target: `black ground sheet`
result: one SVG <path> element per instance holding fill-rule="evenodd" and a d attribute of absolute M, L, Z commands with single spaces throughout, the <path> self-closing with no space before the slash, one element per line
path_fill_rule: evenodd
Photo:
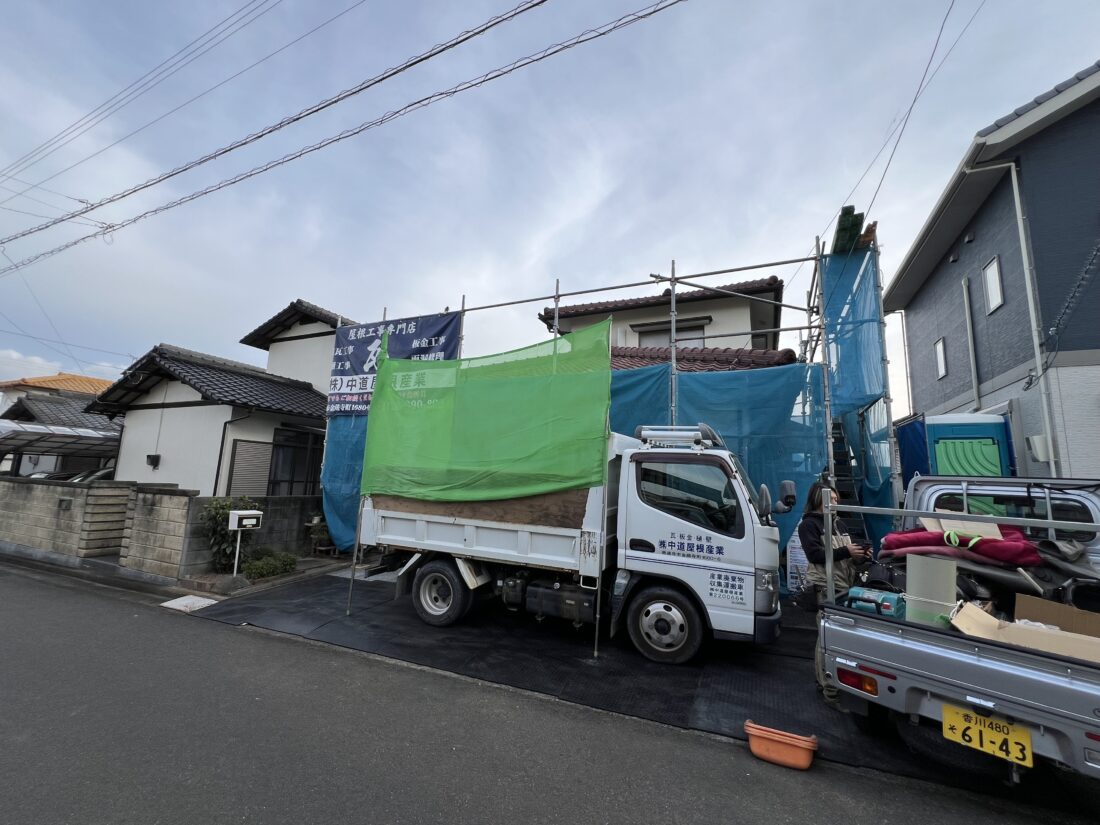
<path fill-rule="evenodd" d="M 859 730 L 851 717 L 825 705 L 815 689 L 812 654 L 817 633 L 812 616 L 786 605 L 783 635 L 777 644 L 762 647 L 728 642 L 710 642 L 696 662 L 676 667 L 651 663 L 633 649 L 624 631 L 613 640 L 601 637 L 599 657 L 592 659 L 593 628 L 555 619 L 537 621 L 528 613 L 511 613 L 492 602 L 477 605 L 461 623 L 448 628 L 432 628 L 419 620 L 408 597 L 393 600 L 391 582 L 355 581 L 351 616 L 347 616 L 348 579 L 324 575 L 225 600 L 192 614 L 231 625 L 251 625 L 554 696 L 563 700 L 667 724 L 743 739 L 746 719 L 797 734 L 818 736 L 820 759 L 1004 795 L 1008 789 L 1000 782 L 1007 774 L 996 759 L 944 744 L 937 731 L 905 731 L 904 739 L 892 731 L 872 735 Z M 1038 769 L 1027 776 L 1023 787 L 1012 790 L 1023 801 L 1079 811 L 1083 798 L 1095 797 L 1096 782 L 1063 776 L 1055 771 Z M 874 793 L 871 773 L 868 791 Z"/>

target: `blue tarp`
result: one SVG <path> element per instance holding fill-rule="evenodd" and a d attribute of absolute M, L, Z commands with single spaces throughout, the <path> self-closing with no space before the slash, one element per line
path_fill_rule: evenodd
<path fill-rule="evenodd" d="M 883 320 L 878 285 L 878 255 L 874 247 L 825 257 L 822 264 L 823 315 L 830 364 L 829 383 L 832 420 L 842 423 L 862 479 L 860 499 L 864 506 L 896 507 L 890 474 L 892 461 L 885 401 L 886 385 L 886 365 L 881 326 Z M 891 528 L 890 518 L 868 517 L 865 521 L 870 536 L 877 544 Z"/>
<path fill-rule="evenodd" d="M 342 551 L 349 551 L 354 545 L 368 415 L 342 415 L 329 418 L 327 425 L 325 456 L 321 477 L 325 518 L 333 543 Z"/>
<path fill-rule="evenodd" d="M 682 424 L 708 423 L 722 436 L 730 450 L 738 454 L 754 485 L 766 483 L 775 496 L 780 480 L 794 480 L 802 504 L 809 487 L 826 466 L 827 459 L 825 436 L 822 371 L 820 365 L 797 364 L 759 370 L 678 374 L 678 422 Z M 669 365 L 661 365 L 612 373 L 611 428 L 616 432 L 633 435 L 636 426 L 669 424 Z M 781 532 L 781 544 L 785 544 L 801 516 L 801 506 L 793 512 L 775 517 Z"/>

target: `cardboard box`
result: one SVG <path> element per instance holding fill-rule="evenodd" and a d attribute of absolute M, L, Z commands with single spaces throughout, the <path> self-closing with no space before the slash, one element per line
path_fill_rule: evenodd
<path fill-rule="evenodd" d="M 1025 595 L 1017 595 L 1015 617 L 1057 626 L 1063 631 L 1100 638 L 1100 613 L 1082 610 L 1073 606 Z"/>
<path fill-rule="evenodd" d="M 1100 638 L 1058 630 L 1050 630 L 1000 621 L 969 602 L 962 606 L 952 619 L 952 624 L 959 630 L 967 635 L 996 641 L 1040 652 L 1063 656 L 1100 664 Z"/>

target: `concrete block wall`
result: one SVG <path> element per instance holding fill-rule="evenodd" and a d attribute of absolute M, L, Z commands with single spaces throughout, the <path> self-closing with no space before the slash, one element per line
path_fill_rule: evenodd
<path fill-rule="evenodd" d="M 285 497 L 259 497 L 250 499 L 264 514 L 261 529 L 253 533 L 249 546 L 253 548 L 268 548 L 276 552 L 286 552 L 301 556 L 309 554 L 312 550 L 312 543 L 307 525 L 313 514 L 322 512 L 322 500 L 320 496 L 289 496 Z M 210 497 L 200 497 L 192 500 L 192 505 L 188 515 L 185 552 L 180 564 L 180 576 L 190 576 L 211 572 L 212 566 L 212 555 L 201 519 L 204 508 L 214 499 Z"/>
<path fill-rule="evenodd" d="M 188 537 L 189 514 L 198 495 L 198 491 L 142 485 L 137 485 L 133 490 L 128 508 L 123 552 L 121 562 L 126 567 L 152 574 L 174 578 L 179 578 Z"/>
<path fill-rule="evenodd" d="M 12 478 L 0 478 L 0 541 L 32 548 L 41 549 L 75 556 L 80 555 L 81 537 L 89 486 L 42 479 Z"/>
<path fill-rule="evenodd" d="M 87 490 L 76 554 L 82 557 L 120 555 L 126 533 L 128 512 L 135 485 L 131 483 L 106 481 L 92 483 Z"/>
<path fill-rule="evenodd" d="M 199 496 L 196 490 L 182 490 L 170 485 L 150 485 L 131 482 L 96 482 L 89 485 L 39 479 L 0 478 L 0 543 L 82 557 L 118 555 L 122 567 L 173 579 L 211 572 L 212 556 L 200 516 L 211 498 Z M 264 514 L 263 527 L 252 536 L 251 546 L 302 555 L 310 553 L 312 544 L 307 523 L 323 509 L 320 495 L 253 499 Z"/>

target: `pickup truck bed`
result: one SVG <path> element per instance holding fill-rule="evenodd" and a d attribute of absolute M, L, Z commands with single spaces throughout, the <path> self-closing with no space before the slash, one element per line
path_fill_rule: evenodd
<path fill-rule="evenodd" d="M 823 636 L 826 669 L 842 692 L 905 715 L 943 721 L 945 704 L 979 716 L 998 718 L 1029 730 L 1033 755 L 1058 761 L 1088 776 L 1100 778 L 1100 666 L 897 620 L 871 615 L 853 609 L 830 605 L 824 607 Z M 875 676 L 878 693 L 875 697 L 837 680 L 837 667 Z"/>

